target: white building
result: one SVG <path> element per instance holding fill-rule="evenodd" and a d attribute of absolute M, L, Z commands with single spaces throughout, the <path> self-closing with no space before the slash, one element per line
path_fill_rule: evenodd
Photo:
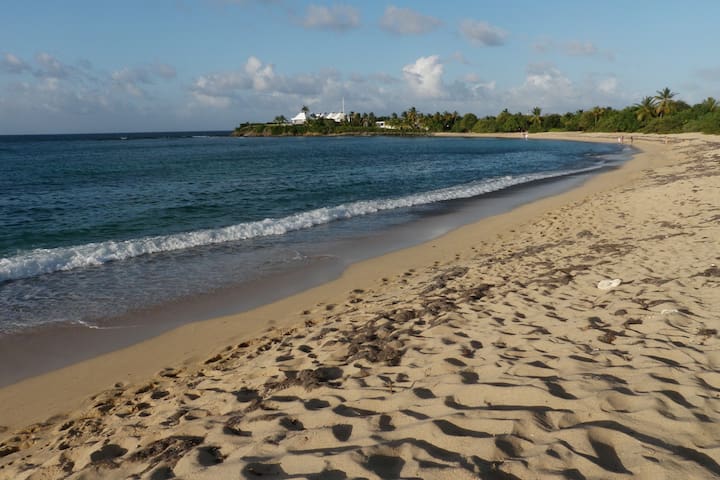
<path fill-rule="evenodd" d="M 345 113 L 341 112 L 331 112 L 329 113 L 325 112 L 316 114 L 312 113 L 299 112 L 296 116 L 292 117 L 291 123 L 295 125 L 300 125 L 304 124 L 308 121 L 314 119 L 329 119 L 334 121 L 337 123 L 344 123 L 347 119 Z"/>
<path fill-rule="evenodd" d="M 304 124 L 308 121 L 312 119 L 329 119 L 334 121 L 337 123 L 342 123 L 347 121 L 347 117 L 344 110 L 344 99 L 343 97 L 342 108 L 342 112 L 331 112 L 329 113 L 325 112 L 316 114 L 314 113 L 306 113 L 302 111 L 295 116 L 291 119 L 291 123 L 295 125 L 299 125 Z"/>
<path fill-rule="evenodd" d="M 346 121 L 346 116 L 344 112 L 331 112 L 329 113 L 323 113 L 317 114 L 318 119 L 319 118 L 328 119 L 335 121 L 337 123 L 342 123 Z"/>
<path fill-rule="evenodd" d="M 303 111 L 301 111 L 295 116 L 291 119 L 291 123 L 295 125 L 301 125 L 306 123 L 312 116 L 312 115 L 307 113 Z"/>

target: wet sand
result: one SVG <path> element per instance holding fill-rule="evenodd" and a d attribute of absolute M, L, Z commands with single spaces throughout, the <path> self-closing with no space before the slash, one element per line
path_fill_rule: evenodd
<path fill-rule="evenodd" d="M 667 137 L 635 136 L 634 145 L 643 151 L 621 168 L 594 178 L 579 188 L 461 228 L 428 243 L 353 265 L 338 280 L 243 314 L 187 325 L 140 344 L 0 389 L 0 478 L 241 478 L 712 478 L 720 475 L 720 343 L 719 339 L 720 283 L 720 137 L 675 134 Z M 589 141 L 615 141 L 616 135 L 572 135 L 561 137 Z M 621 281 L 611 289 L 597 288 L 613 278 Z"/>

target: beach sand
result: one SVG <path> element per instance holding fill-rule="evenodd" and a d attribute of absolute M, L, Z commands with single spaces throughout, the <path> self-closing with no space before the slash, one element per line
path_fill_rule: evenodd
<path fill-rule="evenodd" d="M 428 243 L 354 265 L 338 280 L 250 312 L 185 326 L 146 342 L 0 389 L 0 478 L 150 478 L 326 478 L 486 478 L 497 479 L 720 478 L 720 202 L 720 137 L 694 135 L 634 136 L 634 145 L 643 151 L 620 169 L 595 177 L 579 188 L 467 226 Z M 546 134 L 538 137 L 614 142 L 618 136 Z"/>

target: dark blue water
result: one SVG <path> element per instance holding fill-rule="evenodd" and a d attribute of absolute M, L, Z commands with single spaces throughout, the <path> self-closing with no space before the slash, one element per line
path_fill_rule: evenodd
<path fill-rule="evenodd" d="M 0 137 L 0 334 L 58 322 L 81 322 L 88 325 L 135 310 L 224 288 L 322 255 L 326 245 L 398 225 L 432 213 L 453 200 L 476 197 L 517 185 L 601 168 L 619 149 L 618 145 L 569 142 L 447 138 L 349 137 L 319 138 L 233 138 L 204 133 Z"/>

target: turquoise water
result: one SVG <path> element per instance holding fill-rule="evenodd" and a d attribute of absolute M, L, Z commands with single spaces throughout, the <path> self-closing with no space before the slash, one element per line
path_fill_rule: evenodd
<path fill-rule="evenodd" d="M 475 198 L 513 186 L 600 169 L 619 151 L 619 145 L 501 139 L 366 137 L 302 138 L 235 138 L 202 132 L 197 134 L 143 134 L 0 137 L 0 335 L 64 321 L 95 325 L 111 317 L 227 287 L 307 261 L 309 257 L 322 255 L 324 246 L 402 224 L 432 214 L 458 199 Z"/>

